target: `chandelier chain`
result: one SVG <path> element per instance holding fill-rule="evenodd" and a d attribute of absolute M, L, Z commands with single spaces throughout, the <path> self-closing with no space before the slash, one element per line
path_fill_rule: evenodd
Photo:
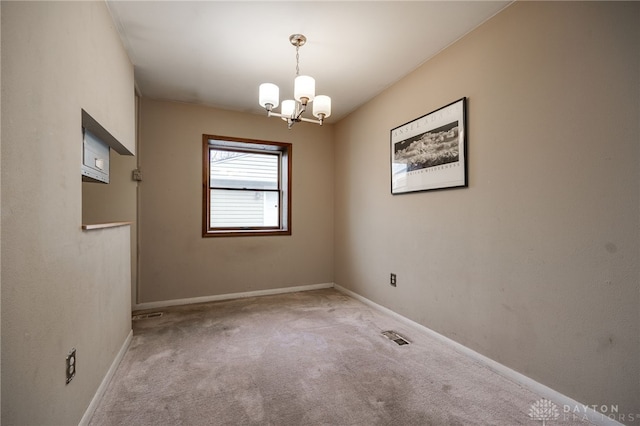
<path fill-rule="evenodd" d="M 300 75 L 299 74 L 299 44 L 300 43 L 296 44 L 296 76 Z"/>

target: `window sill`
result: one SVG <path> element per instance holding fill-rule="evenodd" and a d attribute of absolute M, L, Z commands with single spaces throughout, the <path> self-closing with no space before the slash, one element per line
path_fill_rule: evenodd
<path fill-rule="evenodd" d="M 202 238 L 217 237 L 232 237 L 255 236 L 286 236 L 291 235 L 291 230 L 281 230 L 275 229 L 265 230 L 259 230 L 254 229 L 250 230 L 222 230 L 210 231 L 203 233 Z"/>
<path fill-rule="evenodd" d="M 81 228 L 82 228 L 83 231 L 89 231 L 93 230 L 111 228 L 131 225 L 134 222 L 109 222 L 111 223 L 91 224 L 83 224 Z"/>

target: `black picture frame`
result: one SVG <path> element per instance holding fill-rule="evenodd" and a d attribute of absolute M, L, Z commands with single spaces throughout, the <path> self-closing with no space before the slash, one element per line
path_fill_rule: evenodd
<path fill-rule="evenodd" d="M 390 130 L 391 190 L 392 195 L 408 193 L 464 187 L 468 187 L 467 171 L 466 96 L 447 105 Z"/>

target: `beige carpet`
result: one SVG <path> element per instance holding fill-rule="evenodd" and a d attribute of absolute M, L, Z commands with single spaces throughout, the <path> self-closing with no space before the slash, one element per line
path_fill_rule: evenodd
<path fill-rule="evenodd" d="M 530 425 L 541 425 L 542 421 L 529 418 L 530 409 L 539 396 L 462 355 L 440 342 L 333 289 L 329 289 L 162 309 L 163 317 L 134 321 L 134 335 L 131 345 L 95 413 L 90 425 Z M 381 335 L 384 330 L 396 330 L 412 343 L 400 346 Z M 586 424 L 560 418 L 546 425 Z"/>

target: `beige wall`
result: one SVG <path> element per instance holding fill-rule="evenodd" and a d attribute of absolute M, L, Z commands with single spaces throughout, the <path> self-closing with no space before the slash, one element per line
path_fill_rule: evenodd
<path fill-rule="evenodd" d="M 134 101 L 133 70 L 103 2 L 8 2 L 2 1 L 2 77 L 2 366 L 2 424 L 77 424 L 130 331 L 130 255 L 128 227 L 89 232 L 81 232 L 82 211 L 80 166 L 82 154 L 81 109 L 85 109 L 130 150 L 134 152 Z M 77 348 L 78 368 L 76 378 L 65 386 L 65 357 L 72 347 Z"/>
<path fill-rule="evenodd" d="M 620 413 L 640 413 L 640 386 L 639 191 L 640 3 L 569 2 L 563 3 L 517 2 L 336 125 L 335 136 L 335 282 L 447 336 L 558 391 L 587 404 L 619 404 Z M 464 96 L 468 97 L 469 188 L 391 196 L 389 170 L 389 130 Z M 397 272 L 398 288 L 388 286 L 390 272 Z"/>
<path fill-rule="evenodd" d="M 140 269 L 138 302 L 149 302 L 272 289 L 333 282 L 333 170 L 332 125 L 319 126 L 306 123 L 296 124 L 291 131 L 280 119 L 257 115 L 226 111 L 200 106 L 143 99 L 141 103 L 140 132 L 140 164 L 144 179 L 140 184 Z M 292 210 L 292 236 L 201 238 L 202 208 L 202 134 L 208 134 L 293 143 Z"/>

